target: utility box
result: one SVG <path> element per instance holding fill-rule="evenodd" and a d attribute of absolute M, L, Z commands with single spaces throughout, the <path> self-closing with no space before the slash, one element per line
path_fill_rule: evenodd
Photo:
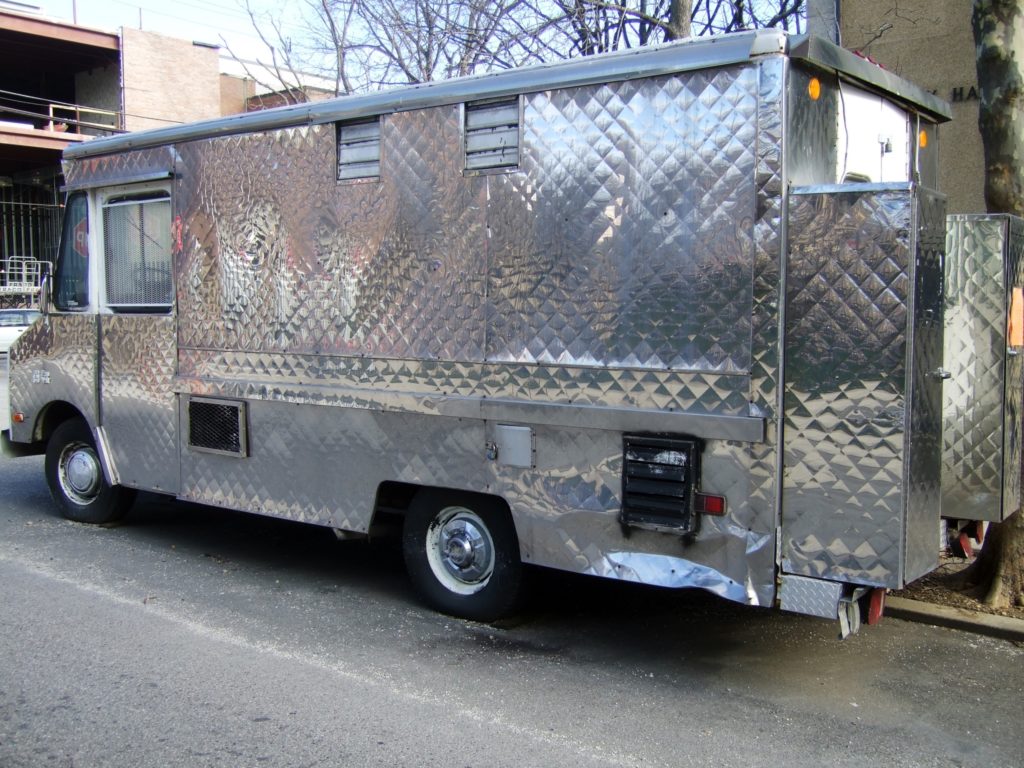
<path fill-rule="evenodd" d="M 1021 408 L 1024 379 L 1024 274 L 1024 219 L 1004 214 L 950 215 L 947 220 L 946 298 L 944 346 L 944 367 L 951 373 L 943 388 L 943 433 L 942 514 L 946 518 L 998 522 L 1019 508 L 1021 479 Z"/>

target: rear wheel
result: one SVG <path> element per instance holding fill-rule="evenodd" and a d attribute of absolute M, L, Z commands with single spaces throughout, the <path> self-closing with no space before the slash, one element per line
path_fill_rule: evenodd
<path fill-rule="evenodd" d="M 469 494 L 425 492 L 418 495 L 407 515 L 403 531 L 403 550 L 408 571 L 415 586 L 429 605 L 445 613 L 481 621 L 493 621 L 506 615 L 514 609 L 520 590 L 522 572 L 517 535 L 508 510 L 498 502 Z"/>
<path fill-rule="evenodd" d="M 110 523 L 123 517 L 134 500 L 134 490 L 119 486 L 112 486 L 106 481 L 91 432 L 84 420 L 74 419 L 62 423 L 53 433 L 47 445 L 45 471 L 51 494 L 64 516 L 74 521 L 95 524 Z"/>

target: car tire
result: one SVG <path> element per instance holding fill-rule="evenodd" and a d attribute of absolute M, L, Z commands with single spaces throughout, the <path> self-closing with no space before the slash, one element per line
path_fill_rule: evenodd
<path fill-rule="evenodd" d="M 84 420 L 78 418 L 61 423 L 49 438 L 46 452 L 45 473 L 52 497 L 65 517 L 76 522 L 95 524 L 111 523 L 123 517 L 134 501 L 136 491 L 122 486 L 111 486 L 106 480 L 91 431 Z"/>
<path fill-rule="evenodd" d="M 403 552 L 408 572 L 414 586 L 427 604 L 440 612 L 472 620 L 490 622 L 506 616 L 514 610 L 521 591 L 523 566 L 520 559 L 518 539 L 509 511 L 501 501 L 466 493 L 425 491 L 417 495 L 408 511 L 403 528 Z"/>

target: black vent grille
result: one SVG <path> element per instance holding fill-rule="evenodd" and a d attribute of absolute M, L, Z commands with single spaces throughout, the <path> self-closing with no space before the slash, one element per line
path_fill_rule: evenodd
<path fill-rule="evenodd" d="M 338 124 L 338 172 L 337 177 L 339 181 L 376 178 L 380 176 L 381 145 L 381 121 L 379 117 L 367 121 L 358 121 Z"/>
<path fill-rule="evenodd" d="M 465 112 L 466 168 L 470 170 L 479 170 L 492 168 L 511 168 L 517 166 L 519 162 L 520 109 L 518 98 L 507 102 L 480 104 L 467 104 Z"/>
<path fill-rule="evenodd" d="M 189 444 L 193 449 L 231 455 L 245 456 L 247 452 L 244 403 L 239 402 L 192 398 L 188 402 L 189 424 Z"/>
<path fill-rule="evenodd" d="M 667 530 L 684 534 L 696 533 L 698 517 L 694 512 L 694 490 L 699 480 L 700 444 L 698 440 L 647 436 L 624 436 L 622 521 L 623 525 Z"/>

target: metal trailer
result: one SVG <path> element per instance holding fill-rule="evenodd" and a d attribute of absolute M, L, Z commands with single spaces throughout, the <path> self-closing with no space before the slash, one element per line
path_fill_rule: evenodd
<path fill-rule="evenodd" d="M 10 371 L 12 422 L 7 448 L 47 453 L 47 474 L 55 499 L 74 520 L 104 521 L 122 513 L 134 488 L 366 535 L 399 521 L 412 580 L 431 605 L 454 614 L 488 620 L 511 608 L 524 563 L 667 587 L 700 587 L 737 602 L 841 619 L 845 633 L 857 627 L 859 597 L 902 586 L 936 566 L 940 492 L 944 199 L 937 191 L 937 124 L 950 116 L 945 102 L 852 54 L 820 40 L 757 30 L 90 141 L 65 152 L 67 205 L 60 263 L 47 292 L 48 314 L 18 342 Z"/>
<path fill-rule="evenodd" d="M 970 553 L 970 537 L 982 538 L 977 522 L 1000 522 L 1020 508 L 1021 472 L 1021 402 L 1024 373 L 1024 223 L 1022 218 L 1003 214 L 950 215 L 947 219 L 944 365 L 951 375 L 943 390 L 943 445 L 942 514 L 957 526 L 958 546 Z"/>

